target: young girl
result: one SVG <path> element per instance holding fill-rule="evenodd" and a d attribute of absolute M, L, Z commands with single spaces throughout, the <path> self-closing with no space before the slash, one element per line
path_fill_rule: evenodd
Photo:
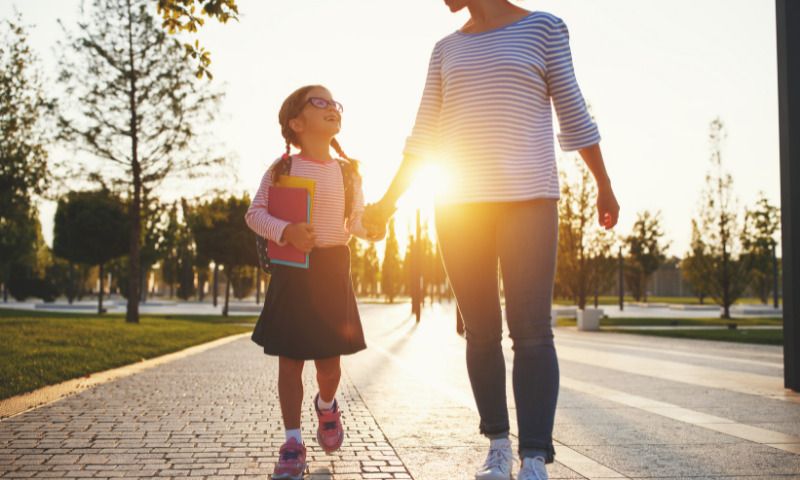
<path fill-rule="evenodd" d="M 252 336 L 253 341 L 262 346 L 266 354 L 279 357 L 278 389 L 286 436 L 272 479 L 301 479 L 306 471 L 306 450 L 301 434 L 300 424 L 303 395 L 302 373 L 305 360 L 315 360 L 319 391 L 313 400 L 319 421 L 316 438 L 321 447 L 329 453 L 340 448 L 344 437 L 340 410 L 335 398 L 340 378 L 340 355 L 356 353 L 366 347 L 350 277 L 350 253 L 347 244 L 352 234 L 370 241 L 382 239 L 386 231 L 371 227 L 369 232 L 362 226 L 361 219 L 364 208 L 363 194 L 356 162 L 346 156 L 334 136 L 340 131 L 342 108 L 324 87 L 311 85 L 298 89 L 285 100 L 279 112 L 279 120 L 287 150 L 266 172 L 245 217 L 248 226 L 259 235 L 283 245 L 288 243 L 310 255 L 308 269 L 274 264 L 264 306 Z M 285 173 L 315 180 L 311 223 L 289 223 L 270 215 L 267 210 L 269 186 L 276 184 L 279 176 Z M 300 149 L 299 155 L 290 155 L 291 145 Z M 336 159 L 329 153 L 332 146 L 340 158 Z M 346 198 L 346 190 L 350 190 L 351 198 Z M 352 188 L 344 189 L 348 180 Z"/>

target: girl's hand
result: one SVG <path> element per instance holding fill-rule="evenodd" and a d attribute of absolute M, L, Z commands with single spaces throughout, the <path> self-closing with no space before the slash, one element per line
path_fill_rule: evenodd
<path fill-rule="evenodd" d="M 314 231 L 313 226 L 307 223 L 294 223 L 289 225 L 284 229 L 283 240 L 287 241 L 296 248 L 306 253 L 310 252 L 313 248 L 315 244 L 316 238 Z"/>
<path fill-rule="evenodd" d="M 396 209 L 393 207 L 389 208 L 379 202 L 367 205 L 362 216 L 362 225 L 370 232 L 379 233 L 385 231 L 387 222 Z"/>
<path fill-rule="evenodd" d="M 612 229 L 617 223 L 620 208 L 612 189 L 610 183 L 598 185 L 598 196 L 597 200 L 598 220 L 599 225 L 608 230 Z"/>
<path fill-rule="evenodd" d="M 377 225 L 370 225 L 370 227 L 365 227 L 366 231 L 366 235 L 369 240 L 373 242 L 378 242 L 385 238 L 387 231 L 385 222 L 383 225 L 375 224 Z M 362 225 L 364 225 L 363 222 L 363 216 L 362 219 Z"/>

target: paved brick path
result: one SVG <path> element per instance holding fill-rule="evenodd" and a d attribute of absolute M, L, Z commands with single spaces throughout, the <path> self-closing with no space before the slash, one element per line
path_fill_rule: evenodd
<path fill-rule="evenodd" d="M 800 395 L 782 389 L 782 351 L 777 347 L 588 332 L 563 327 L 555 330 L 560 372 L 559 402 L 555 420 L 556 462 L 547 467 L 551 479 L 784 479 L 800 479 Z M 245 337 L 93 388 L 0 422 L 0 478 L 182 478 L 267 479 L 284 436 L 276 391 L 277 363 Z M 407 305 L 361 304 L 368 349 L 343 361 L 345 375 L 339 395 L 347 437 L 342 451 L 326 456 L 314 443 L 315 418 L 310 400 L 315 393 L 313 363 L 307 364 L 303 434 L 310 448 L 311 474 L 306 479 L 413 478 L 417 480 L 470 480 L 486 454 L 487 440 L 478 434 L 478 418 L 464 362 L 464 339 L 454 334 L 454 304 L 425 307 L 422 321 L 416 325 Z M 504 342 L 512 444 L 518 444 L 510 364 L 513 354 L 507 337 Z"/>
<path fill-rule="evenodd" d="M 0 478 L 150 478 L 155 477 L 221 479 L 265 479 L 271 471 L 284 437 L 276 389 L 277 361 L 263 355 L 249 339 L 246 338 L 106 384 L 0 422 Z M 313 363 L 309 363 L 304 374 L 307 401 L 303 413 L 303 435 L 309 447 L 310 479 L 362 479 L 411 478 L 356 391 L 345 375 L 339 395 L 347 434 L 342 451 L 327 456 L 316 444 L 314 434 L 316 420 L 310 400 L 315 392 Z"/>

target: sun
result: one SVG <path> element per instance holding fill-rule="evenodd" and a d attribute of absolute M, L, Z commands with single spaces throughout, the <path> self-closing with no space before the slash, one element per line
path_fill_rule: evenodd
<path fill-rule="evenodd" d="M 442 198 L 448 194 L 450 187 L 450 176 L 445 168 L 438 162 L 431 161 L 427 161 L 419 167 L 409 188 L 401 198 L 397 208 L 412 209 L 431 210 L 436 200 Z"/>

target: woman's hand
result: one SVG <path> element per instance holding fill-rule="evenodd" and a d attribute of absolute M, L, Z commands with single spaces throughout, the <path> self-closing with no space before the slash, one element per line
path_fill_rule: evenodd
<path fill-rule="evenodd" d="M 598 224 L 608 230 L 612 229 L 617 224 L 620 207 L 616 199 L 612 188 L 610 182 L 598 184 L 597 211 L 598 209 Z"/>
<path fill-rule="evenodd" d="M 379 202 L 367 205 L 362 216 L 362 224 L 367 231 L 367 236 L 371 239 L 379 239 L 384 237 L 386 233 L 386 226 L 389 219 L 395 211 L 395 207 L 389 208 Z"/>
<path fill-rule="evenodd" d="M 310 252 L 315 245 L 316 240 L 316 236 L 314 232 L 313 226 L 307 223 L 294 223 L 287 226 L 284 230 L 282 238 L 296 248 L 306 253 Z"/>

